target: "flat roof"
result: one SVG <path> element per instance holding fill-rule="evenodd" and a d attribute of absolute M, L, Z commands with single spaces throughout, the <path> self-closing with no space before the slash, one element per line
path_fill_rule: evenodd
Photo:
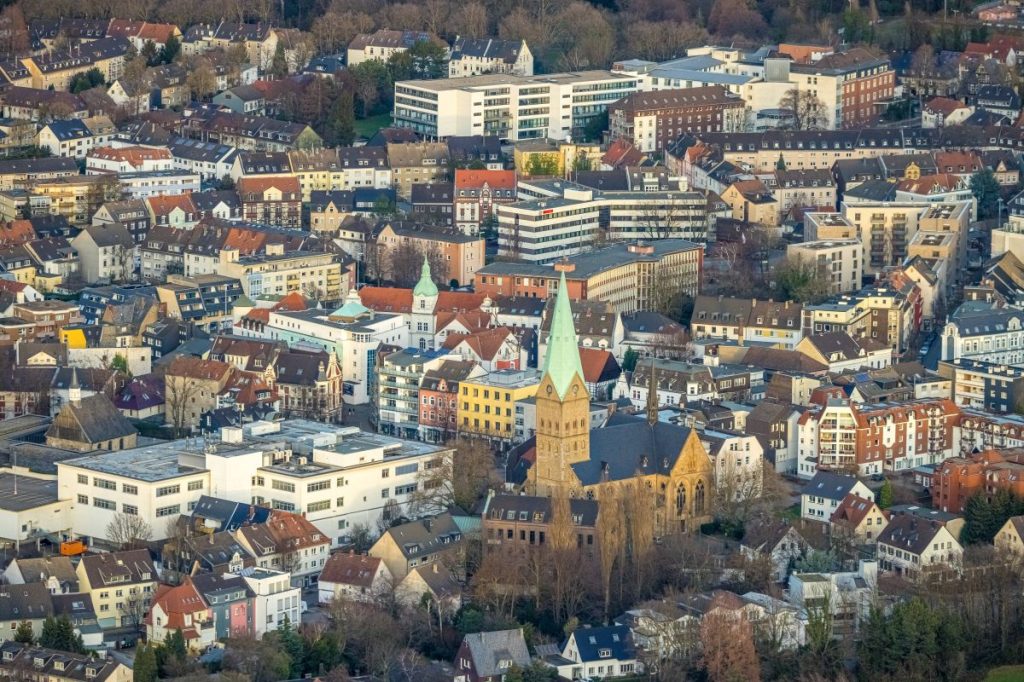
<path fill-rule="evenodd" d="M 589 70 L 591 71 L 569 72 L 528 76 L 518 76 L 507 74 L 484 74 L 454 79 L 409 80 L 396 82 L 396 86 L 404 86 L 439 92 L 453 90 L 475 90 L 492 86 L 513 85 L 541 85 L 548 84 L 557 85 L 607 80 L 638 81 L 638 74 L 620 73 L 604 70 Z"/>
<path fill-rule="evenodd" d="M 2 473 L 0 477 L 0 509 L 17 512 L 23 511 L 45 505 L 54 503 L 58 501 L 57 484 L 56 480 L 46 480 L 8 473 Z"/>
<path fill-rule="evenodd" d="M 113 475 L 148 482 L 154 482 L 174 479 L 185 475 L 201 473 L 206 470 L 179 464 L 179 454 L 184 450 L 183 439 L 149 446 L 118 451 L 94 454 L 65 461 L 63 464 L 99 473 Z M 202 447 L 198 448 L 197 456 L 202 454 Z"/>

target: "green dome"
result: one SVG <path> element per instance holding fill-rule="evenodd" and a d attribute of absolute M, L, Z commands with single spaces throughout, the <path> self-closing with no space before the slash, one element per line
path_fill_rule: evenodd
<path fill-rule="evenodd" d="M 419 297 L 434 297 L 438 296 L 438 289 L 431 276 L 431 271 L 428 260 L 425 256 L 421 270 L 421 276 L 413 291 L 414 296 Z"/>

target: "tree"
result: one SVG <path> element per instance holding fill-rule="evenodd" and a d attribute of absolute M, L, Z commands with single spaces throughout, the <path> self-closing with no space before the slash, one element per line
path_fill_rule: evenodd
<path fill-rule="evenodd" d="M 128 627 L 138 630 L 143 624 L 145 615 L 149 607 L 149 600 L 148 595 L 139 590 L 129 594 L 118 604 L 118 612 L 120 619 L 120 623 L 122 627 Z"/>
<path fill-rule="evenodd" d="M 0 54 L 6 59 L 25 54 L 30 49 L 30 40 L 28 27 L 21 7 L 17 4 L 8 4 L 0 13 Z"/>
<path fill-rule="evenodd" d="M 45 619 L 39 641 L 39 645 L 46 648 L 75 653 L 85 653 L 85 648 L 80 635 L 74 632 L 74 627 L 66 615 L 63 614 L 56 618 L 50 616 Z"/>
<path fill-rule="evenodd" d="M 715 0 L 708 17 L 708 29 L 712 32 L 724 37 L 739 35 L 751 38 L 759 38 L 767 34 L 767 25 L 761 15 L 745 0 Z"/>
<path fill-rule="evenodd" d="M 27 621 L 23 621 L 18 624 L 15 632 L 14 639 L 17 642 L 24 644 L 32 644 L 35 638 L 31 623 Z"/>
<path fill-rule="evenodd" d="M 304 672 L 304 665 L 306 657 L 306 645 L 302 637 L 295 629 L 286 617 L 269 638 L 280 648 L 289 659 L 290 673 L 291 678 L 301 678 Z"/>
<path fill-rule="evenodd" d="M 181 45 L 180 41 L 177 37 L 172 35 L 167 40 L 163 47 L 161 47 L 157 56 L 160 63 L 165 64 L 171 64 L 177 57 L 181 50 Z"/>
<path fill-rule="evenodd" d="M 137 652 L 134 661 L 132 670 L 134 682 L 155 682 L 158 678 L 158 674 L 156 654 L 152 645 L 148 644 L 140 647 Z"/>
<path fill-rule="evenodd" d="M 327 120 L 324 126 L 324 143 L 333 146 L 346 146 L 351 145 L 355 137 L 355 125 L 354 96 L 350 90 L 345 88 L 337 98 L 332 106 Z"/>
<path fill-rule="evenodd" d="M 100 85 L 103 85 L 105 81 L 103 74 L 99 69 L 94 67 L 83 73 L 76 74 L 71 80 L 69 87 L 71 92 L 76 94 Z"/>
<path fill-rule="evenodd" d="M 884 510 L 892 506 L 893 502 L 893 488 L 891 482 L 887 479 L 879 491 L 878 502 L 879 507 Z"/>
<path fill-rule="evenodd" d="M 812 262 L 803 260 L 800 256 L 793 258 L 787 258 L 773 269 L 773 277 L 777 292 L 777 300 L 790 300 L 800 303 L 819 303 L 827 298 L 831 293 L 830 273 Z"/>
<path fill-rule="evenodd" d="M 1000 198 L 1000 186 L 991 168 L 985 168 L 974 173 L 970 180 L 970 189 L 977 202 L 979 218 L 984 219 L 997 217 Z"/>
<path fill-rule="evenodd" d="M 279 642 L 273 637 L 266 637 L 262 640 L 247 638 L 231 638 L 226 641 L 223 664 L 225 670 L 234 671 L 246 674 L 251 682 L 276 682 L 290 677 L 291 663 L 288 655 L 281 647 Z"/>
<path fill-rule="evenodd" d="M 623 356 L 622 370 L 631 372 L 635 370 L 639 357 L 639 352 L 632 347 L 628 347 Z"/>
<path fill-rule="evenodd" d="M 269 71 L 271 75 L 278 79 L 281 79 L 288 75 L 288 66 L 285 51 L 285 47 L 283 42 L 278 42 L 272 60 Z"/>
<path fill-rule="evenodd" d="M 569 71 L 583 70 L 589 68 L 603 68 L 607 66 L 615 46 L 615 31 L 603 12 L 593 5 L 578 0 L 567 5 L 554 19 L 555 34 L 560 38 L 557 48 L 560 53 L 560 65 Z"/>
<path fill-rule="evenodd" d="M 194 61 L 187 76 L 186 81 L 192 98 L 200 102 L 216 92 L 217 87 L 217 77 L 210 63 L 204 59 L 199 59 Z"/>
<path fill-rule="evenodd" d="M 407 50 L 393 53 L 387 62 L 392 81 L 415 79 L 434 79 L 441 78 L 447 75 L 447 68 L 446 64 L 447 54 L 445 47 L 440 43 L 430 40 L 419 40 Z"/>
<path fill-rule="evenodd" d="M 843 13 L 842 17 L 845 41 L 846 40 L 852 43 L 871 42 L 873 35 L 872 26 L 870 18 L 866 13 L 858 9 L 853 8 L 849 8 Z"/>
<path fill-rule="evenodd" d="M 612 573 L 625 545 L 625 527 L 624 512 L 619 497 L 617 489 L 612 489 L 601 495 L 597 527 L 597 536 L 602 588 L 604 597 L 603 610 L 604 621 L 607 623 L 610 616 L 611 596 L 611 585 Z"/>
<path fill-rule="evenodd" d="M 963 510 L 964 524 L 960 538 L 961 544 L 991 543 L 1002 526 L 1010 518 L 1024 513 L 1024 500 L 1016 497 L 1007 489 L 999 489 L 991 498 L 982 493 L 975 494 L 967 500 Z"/>
<path fill-rule="evenodd" d="M 152 536 L 152 530 L 148 523 L 139 516 L 118 512 L 108 524 L 106 530 L 106 539 L 123 550 L 142 548 Z"/>
<path fill-rule="evenodd" d="M 559 173 L 559 159 L 557 153 L 534 153 L 530 155 L 526 165 L 526 174 L 529 176 L 557 176 Z"/>
<path fill-rule="evenodd" d="M 177 439 L 189 432 L 193 426 L 192 421 L 192 410 L 196 398 L 199 394 L 201 389 L 199 382 L 190 377 L 168 373 L 165 376 L 165 420 L 170 422 L 173 434 Z"/>
<path fill-rule="evenodd" d="M 181 629 L 177 628 L 168 634 L 165 638 L 163 645 L 164 651 L 168 659 L 173 659 L 179 662 L 184 661 L 187 657 L 188 652 L 186 643 Z"/>
<path fill-rule="evenodd" d="M 489 487 L 497 482 L 494 457 L 486 443 L 475 440 L 462 439 L 454 444 L 450 455 L 441 455 L 428 466 L 423 466 L 419 472 L 417 489 L 409 498 L 410 508 L 414 514 L 426 516 L 441 513 L 453 504 L 468 509 L 484 496 Z"/>
<path fill-rule="evenodd" d="M 794 114 L 792 128 L 798 130 L 815 130 L 823 127 L 827 119 L 827 109 L 825 103 L 809 90 L 802 90 L 798 88 L 792 88 L 786 92 L 780 100 L 779 107 L 790 111 Z"/>
<path fill-rule="evenodd" d="M 717 608 L 704 615 L 701 624 L 701 642 L 703 647 L 702 664 L 706 671 L 710 682 L 738 682 L 761 679 L 760 664 L 754 645 L 753 628 L 745 613 L 741 612 L 737 615 L 726 613 L 723 609 Z"/>

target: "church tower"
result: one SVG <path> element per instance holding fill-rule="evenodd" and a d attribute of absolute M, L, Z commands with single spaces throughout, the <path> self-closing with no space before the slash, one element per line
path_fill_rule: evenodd
<path fill-rule="evenodd" d="M 411 314 L 411 345 L 422 350 L 434 350 L 435 310 L 439 294 L 438 289 L 432 279 L 431 268 L 425 255 L 421 271 L 421 276 L 413 291 L 413 298 Z"/>
<path fill-rule="evenodd" d="M 536 495 L 549 496 L 560 488 L 572 488 L 577 480 L 570 468 L 572 464 L 589 460 L 589 394 L 585 383 L 564 272 L 561 277 L 552 315 L 542 376 L 536 397 L 536 460 L 530 472 L 530 479 Z"/>

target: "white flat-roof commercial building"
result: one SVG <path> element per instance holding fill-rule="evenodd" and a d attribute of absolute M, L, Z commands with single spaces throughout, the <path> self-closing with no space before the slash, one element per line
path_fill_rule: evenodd
<path fill-rule="evenodd" d="M 168 537 L 167 521 L 190 512 L 203 494 L 243 503 L 264 505 L 281 510 L 302 513 L 337 546 L 357 523 L 373 528 L 390 499 L 398 503 L 399 513 L 406 514 L 409 496 L 419 488 L 421 472 L 440 465 L 451 454 L 449 449 L 307 420 L 292 419 L 282 422 L 261 422 L 222 429 L 220 439 L 186 439 L 132 449 L 86 456 L 58 463 L 58 495 L 74 505 L 70 513 L 72 530 L 76 536 L 107 539 L 107 526 L 118 512 L 140 516 L 151 526 L 154 540 Z"/>
<path fill-rule="evenodd" d="M 593 118 L 603 113 L 608 105 L 639 89 L 641 79 L 636 75 L 600 70 L 531 76 L 516 76 L 505 74 L 488 74 L 455 79 L 401 81 L 396 83 L 393 117 L 396 126 L 410 128 L 428 137 L 445 138 L 452 136 L 491 135 L 511 141 L 535 138 L 566 139 L 584 127 Z"/>
<path fill-rule="evenodd" d="M 519 184 L 519 196 L 525 200 L 510 204 L 497 205 L 499 253 L 532 262 L 549 262 L 590 250 L 601 237 L 608 240 L 651 240 L 677 238 L 700 242 L 707 241 L 708 229 L 707 199 L 701 193 L 677 191 L 646 192 L 642 191 L 603 191 L 564 181 L 538 181 Z"/>

